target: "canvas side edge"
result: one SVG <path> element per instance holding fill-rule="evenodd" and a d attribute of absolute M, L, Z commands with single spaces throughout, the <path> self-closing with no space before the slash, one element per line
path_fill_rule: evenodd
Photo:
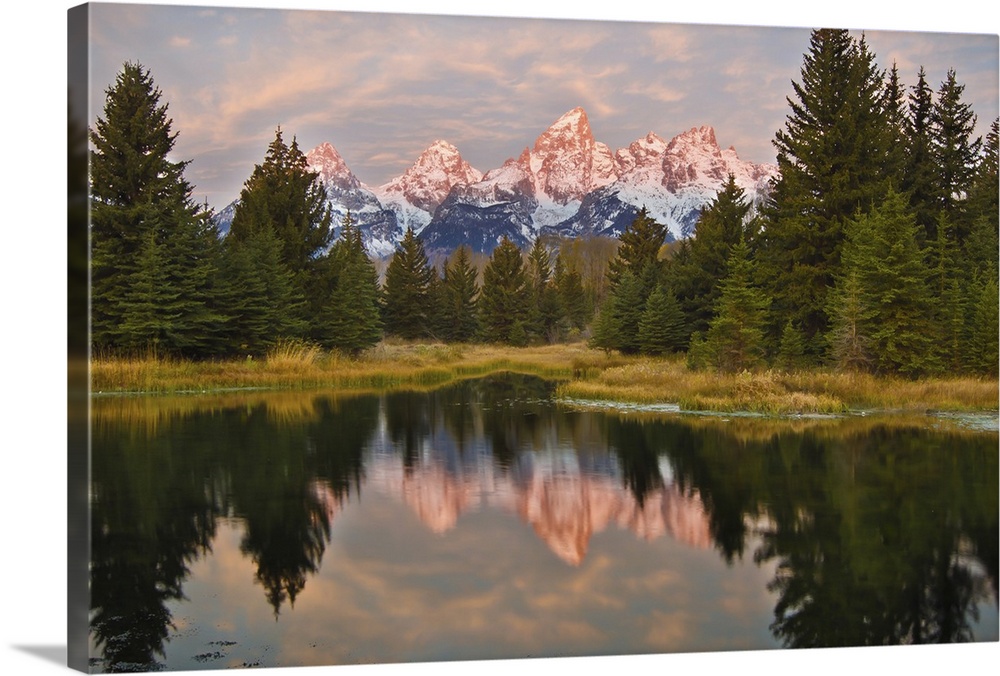
<path fill-rule="evenodd" d="M 88 152 L 87 133 L 89 78 L 89 6 L 85 4 L 70 8 L 67 14 L 68 63 L 67 136 L 68 163 L 67 168 L 67 374 L 68 380 L 67 463 L 67 667 L 84 672 L 89 672 L 89 605 L 90 513 L 88 494 L 90 481 L 89 356 L 89 245 Z"/>

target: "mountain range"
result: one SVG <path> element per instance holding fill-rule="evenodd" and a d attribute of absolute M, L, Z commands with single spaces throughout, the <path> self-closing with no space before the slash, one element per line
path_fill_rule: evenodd
<path fill-rule="evenodd" d="M 730 173 L 752 202 L 759 203 L 766 197 L 771 180 L 778 174 L 776 165 L 740 160 L 734 148 L 720 149 L 712 126 L 695 127 L 667 141 L 653 132 L 616 151 L 594 138 L 585 110 L 577 107 L 561 116 L 516 158 L 508 159 L 502 166 L 482 173 L 464 160 L 456 147 L 444 140 L 434 141 L 402 175 L 377 188 L 368 187 L 355 176 L 333 145 L 325 142 L 305 154 L 309 168 L 319 174 L 336 224 L 349 212 L 359 226 L 370 255 L 388 258 L 410 227 L 422 238 L 428 253 L 449 252 L 461 244 L 488 255 L 504 236 L 524 248 L 540 235 L 617 237 L 644 207 L 652 218 L 668 226 L 671 240 L 692 235 L 701 209 L 715 197 Z M 235 201 L 219 213 L 217 220 L 221 231 L 226 232 L 235 209 Z"/>

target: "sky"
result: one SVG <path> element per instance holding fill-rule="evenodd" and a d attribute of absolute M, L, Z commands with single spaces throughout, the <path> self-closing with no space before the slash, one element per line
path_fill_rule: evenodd
<path fill-rule="evenodd" d="M 90 32 L 90 125 L 101 114 L 107 90 L 126 60 L 147 67 L 169 108 L 177 138 L 175 159 L 191 160 L 186 176 L 195 188 L 194 198 L 221 209 L 236 197 L 280 125 L 287 141 L 294 136 L 305 151 L 325 141 L 332 143 L 361 181 L 374 188 L 403 173 L 434 140 L 452 142 L 473 166 L 484 172 L 517 155 L 562 114 L 580 105 L 586 110 L 595 137 L 616 150 L 652 131 L 667 139 L 698 125 L 714 126 L 721 147 L 733 146 L 744 160 L 774 162 L 773 138 L 789 111 L 788 100 L 808 46 L 810 27 L 724 25 L 716 14 L 710 23 L 672 23 L 645 16 L 610 21 L 583 13 L 517 17 L 449 15 L 445 8 L 430 14 L 401 14 L 391 8 L 373 12 L 189 6 L 94 4 Z M 905 85 L 914 85 L 921 65 L 935 91 L 953 67 L 984 133 L 998 113 L 997 35 L 890 30 L 893 23 L 853 19 L 839 25 L 864 33 L 882 68 L 896 64 Z M 348 3 L 311 3 L 311 7 L 357 8 Z"/>

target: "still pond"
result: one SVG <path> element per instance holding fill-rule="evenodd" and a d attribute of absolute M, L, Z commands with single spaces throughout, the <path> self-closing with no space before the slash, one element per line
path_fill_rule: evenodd
<path fill-rule="evenodd" d="M 180 670 L 586 655 L 605 655 L 998 640 L 998 437 L 995 415 L 979 420 L 858 416 L 782 419 L 597 410 L 554 400 L 552 384 L 529 376 L 499 375 L 425 392 L 366 394 L 279 392 L 177 397 L 95 397 L 92 403 L 92 543 L 90 633 L 92 672 Z"/>

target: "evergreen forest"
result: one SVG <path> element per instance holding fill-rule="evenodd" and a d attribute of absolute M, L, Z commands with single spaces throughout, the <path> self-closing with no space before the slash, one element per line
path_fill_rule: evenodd
<path fill-rule="evenodd" d="M 94 355 L 157 354 L 204 361 L 262 356 L 284 341 L 301 341 L 327 350 L 356 355 L 386 338 L 523 345 L 586 340 L 594 347 L 623 354 L 684 356 L 691 368 L 727 371 L 824 368 L 918 377 L 957 373 L 998 375 L 998 120 L 984 139 L 974 135 L 978 117 L 963 99 L 963 86 L 954 70 L 935 87 L 920 68 L 908 86 L 895 66 L 882 71 L 865 40 L 842 30 L 814 30 L 791 94 L 784 126 L 773 139 L 780 174 L 763 206 L 753 206 L 731 176 L 701 215 L 693 237 L 666 245 L 667 229 L 642 210 L 616 241 L 539 239 L 525 252 L 505 238 L 488 257 L 462 247 L 431 261 L 418 235 L 408 230 L 387 264 L 370 259 L 351 215 L 334 223 L 318 175 L 310 171 L 300 147 L 280 126 L 244 185 L 228 233 L 220 235 L 210 209 L 193 201 L 194 187 L 183 177 L 188 162 L 169 160 L 177 134 L 149 70 L 126 62 L 107 94 L 102 114 L 90 130 L 91 266 L 91 338 Z"/>

